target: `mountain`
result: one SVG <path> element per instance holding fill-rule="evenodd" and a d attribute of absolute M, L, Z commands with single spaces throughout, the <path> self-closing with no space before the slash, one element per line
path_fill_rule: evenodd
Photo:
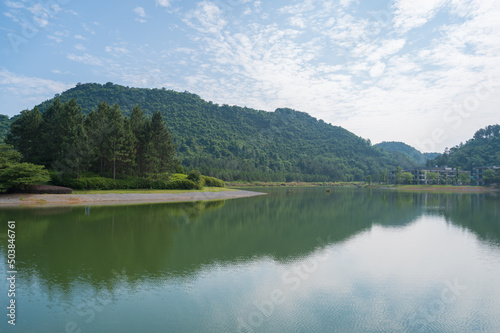
<path fill-rule="evenodd" d="M 445 150 L 443 154 L 427 162 L 431 166 L 437 165 L 442 166 L 446 165 L 452 167 L 460 167 L 464 170 L 471 170 L 475 167 L 495 165 L 500 165 L 500 125 L 497 124 L 486 127 L 477 131 L 472 138 L 468 140 L 465 144 L 461 143 L 453 148 Z"/>
<path fill-rule="evenodd" d="M 188 92 L 182 93 L 164 89 L 130 88 L 110 83 L 104 84 L 89 83 L 81 84 L 56 96 L 63 102 L 73 99 L 81 106 L 85 114 L 96 108 L 98 104 L 104 101 L 112 105 L 117 103 L 124 114 L 129 116 L 132 109 L 137 105 L 148 115 L 159 110 L 175 140 L 177 155 L 188 169 L 198 168 L 202 173 L 228 180 L 320 181 L 341 180 L 363 180 L 368 175 L 377 175 L 386 168 L 394 168 L 398 165 L 407 167 L 413 164 L 407 158 L 398 159 L 384 151 L 372 146 L 370 142 L 338 126 L 333 126 L 315 118 L 306 113 L 284 108 L 270 112 L 242 107 L 216 104 L 205 101 L 198 96 Z M 54 99 L 42 103 L 38 107 L 43 113 Z"/>
<path fill-rule="evenodd" d="M 434 158 L 440 153 L 422 153 L 416 149 L 402 142 L 382 142 L 375 145 L 375 146 L 383 149 L 389 152 L 397 152 L 401 153 L 405 155 L 412 161 L 418 165 L 425 165 L 427 160 Z"/>

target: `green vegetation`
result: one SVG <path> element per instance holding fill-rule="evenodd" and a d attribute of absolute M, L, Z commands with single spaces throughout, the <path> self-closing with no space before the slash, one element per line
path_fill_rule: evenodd
<path fill-rule="evenodd" d="M 446 149 L 443 154 L 427 162 L 427 166 L 434 166 L 435 165 L 442 166 L 446 165 L 452 167 L 462 167 L 463 170 L 471 170 L 475 167 L 494 165 L 500 165 L 500 125 L 496 124 L 497 125 L 491 125 L 479 130 L 474 134 L 473 138 L 469 140 L 464 144 L 462 143 L 450 149 Z"/>
<path fill-rule="evenodd" d="M 0 114 L 0 143 L 4 142 L 5 136 L 6 138 L 7 133 L 10 128 L 12 121 L 13 123 L 13 118 L 9 118 L 8 116 Z"/>
<path fill-rule="evenodd" d="M 173 139 L 164 122 L 161 113 L 155 112 L 149 120 L 138 106 L 134 108 L 130 118 L 125 117 L 117 104 L 112 107 L 105 102 L 100 103 L 96 109 L 85 115 L 74 99 L 65 103 L 57 99 L 42 114 L 38 107 L 23 111 L 12 124 L 6 141 L 17 149 L 27 163 L 22 164 L 24 170 L 18 166 L 15 174 L 9 169 L 5 169 L 4 173 L 9 172 L 9 179 L 21 178 L 23 170 L 37 174 L 36 170 L 45 166 L 51 169 L 52 183 L 74 189 L 135 189 L 139 188 L 160 189 L 201 189 L 206 182 L 198 171 L 192 170 L 189 176 L 182 177 L 178 176 L 171 179 L 171 175 L 182 168 L 176 158 Z M 223 182 L 215 179 L 207 178 L 211 186 L 224 186 Z M 21 181 L 33 183 L 35 179 L 24 180 L 25 176 Z M 36 166 L 30 163 L 42 164 L 44 166 Z"/>
<path fill-rule="evenodd" d="M 182 93 L 163 89 L 149 89 L 131 88 L 109 83 L 104 85 L 96 84 L 81 84 L 59 95 L 60 102 L 68 102 L 74 98 L 81 107 L 84 114 L 90 114 L 104 99 L 111 105 L 118 104 L 124 115 L 130 116 L 129 122 L 136 139 L 136 149 L 139 156 L 148 154 L 139 130 L 133 128 L 145 120 L 133 110 L 138 105 L 147 117 L 159 111 L 174 139 L 178 157 L 187 170 L 198 169 L 204 174 L 230 181 L 236 180 L 249 181 L 255 180 L 266 181 L 341 181 L 364 180 L 367 175 L 377 175 L 387 168 L 394 168 L 398 165 L 408 168 L 414 164 L 405 157 L 396 158 L 385 151 L 373 147 L 370 142 L 340 127 L 330 125 L 307 114 L 289 109 L 278 109 L 274 112 L 260 111 L 243 107 L 216 104 L 202 100 L 199 96 L 186 92 Z M 55 100 L 49 100 L 37 106 L 42 113 L 48 111 Z M 136 168 L 141 171 L 148 162 L 145 157 L 135 161 Z M 117 164 L 117 172 L 121 172 L 128 164 L 123 161 Z M 107 166 L 109 171 L 110 161 L 105 161 Z M 121 158 L 122 154 L 118 153 L 116 157 Z"/>
<path fill-rule="evenodd" d="M 11 146 L 1 143 L 0 146 L 0 193 L 5 192 L 10 189 L 15 188 L 25 189 L 25 186 L 49 182 L 50 178 L 48 172 L 43 166 L 37 165 L 30 163 L 21 163 L 22 155 Z"/>
<path fill-rule="evenodd" d="M 439 155 L 439 153 L 422 153 L 416 149 L 402 142 L 380 142 L 374 146 L 385 150 L 391 153 L 395 157 L 403 160 L 408 159 L 413 162 L 416 166 L 421 165 L 425 165 L 426 161 L 435 157 Z"/>

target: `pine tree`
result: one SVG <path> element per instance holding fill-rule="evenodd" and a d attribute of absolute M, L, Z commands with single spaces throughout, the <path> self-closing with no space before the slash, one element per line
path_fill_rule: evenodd
<path fill-rule="evenodd" d="M 145 117 L 143 112 L 138 105 L 131 111 L 130 121 L 129 121 L 131 130 L 136 140 L 135 141 L 136 158 L 135 161 L 137 168 L 137 172 L 139 176 L 143 176 L 145 174 L 146 166 L 145 154 L 147 145 L 150 138 L 150 131 L 151 123 L 149 119 Z"/>
<path fill-rule="evenodd" d="M 147 165 L 147 172 L 155 174 L 167 172 L 173 172 L 179 163 L 175 158 L 175 146 L 171 135 L 168 130 L 160 112 L 158 111 L 153 114 L 151 122 L 150 139 L 146 147 L 146 154 L 145 158 Z"/>
<path fill-rule="evenodd" d="M 20 116 L 11 125 L 10 133 L 7 136 L 6 143 L 13 146 L 16 150 L 20 152 L 26 161 L 36 163 L 41 159 L 41 155 L 40 151 L 41 145 L 41 124 L 43 120 L 39 110 L 36 106 L 33 110 L 26 110 L 22 111 Z"/>

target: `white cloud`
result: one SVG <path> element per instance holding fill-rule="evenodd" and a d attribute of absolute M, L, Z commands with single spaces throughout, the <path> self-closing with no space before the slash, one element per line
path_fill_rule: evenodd
<path fill-rule="evenodd" d="M 134 11 L 138 16 L 143 18 L 147 17 L 147 16 L 143 7 L 136 7 L 134 10 Z"/>
<path fill-rule="evenodd" d="M 87 53 L 86 53 L 82 55 L 76 55 L 71 53 L 67 55 L 67 59 L 74 61 L 93 66 L 103 66 L 104 64 L 102 60 L 98 58 Z"/>
<path fill-rule="evenodd" d="M 75 49 L 76 49 L 80 51 L 86 51 L 87 49 L 84 45 L 80 44 L 76 44 L 78 45 L 75 45 Z"/>
<path fill-rule="evenodd" d="M 439 10 L 448 3 L 448 0 L 421 0 L 417 1 L 411 0 L 396 0 L 393 5 L 394 9 L 394 16 L 393 21 L 396 28 L 400 29 L 404 32 L 421 26 L 425 24 L 436 15 Z"/>
<path fill-rule="evenodd" d="M 21 2 L 11 1 L 7 0 L 9 1 L 5 1 L 4 4 L 8 7 L 17 9 L 24 8 L 25 8 L 24 4 Z"/>
<path fill-rule="evenodd" d="M 156 5 L 159 6 L 166 7 L 170 7 L 171 5 L 171 0 L 156 0 Z"/>
<path fill-rule="evenodd" d="M 0 71 L 0 83 L 1 91 L 0 95 L 5 99 L 10 95 L 10 99 L 14 98 L 23 101 L 22 108 L 25 109 L 30 109 L 44 100 L 51 98 L 56 94 L 66 90 L 72 87 L 72 84 L 65 83 L 41 78 L 35 77 L 30 77 L 14 73 L 2 68 Z M 12 110 L 11 115 L 21 111 L 21 109 L 17 110 Z"/>
<path fill-rule="evenodd" d="M 127 54 L 131 52 L 127 49 L 123 47 L 106 46 L 105 49 L 105 51 L 112 54 L 117 56 Z"/>
<path fill-rule="evenodd" d="M 220 8 L 213 3 L 208 1 L 198 2 L 196 6 L 196 9 L 191 11 L 186 14 L 183 21 L 191 27 L 203 33 L 209 33 L 216 34 L 221 32 L 224 27 L 227 23 L 222 17 L 222 12 Z"/>
<path fill-rule="evenodd" d="M 386 67 L 385 63 L 379 62 L 373 66 L 370 70 L 369 72 L 370 76 L 374 78 L 378 77 L 383 74 L 384 71 Z"/>

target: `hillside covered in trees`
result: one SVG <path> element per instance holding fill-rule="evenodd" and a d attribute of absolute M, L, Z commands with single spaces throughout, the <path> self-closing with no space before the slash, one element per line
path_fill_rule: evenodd
<path fill-rule="evenodd" d="M 414 164 L 406 158 L 397 158 L 383 150 L 372 146 L 369 140 L 363 139 L 340 127 L 331 125 L 312 117 L 306 113 L 284 108 L 269 112 L 242 107 L 216 104 L 202 100 L 199 96 L 187 92 L 181 93 L 164 89 L 153 89 L 131 88 L 110 83 L 104 84 L 81 84 L 57 96 L 63 104 L 74 98 L 85 115 L 97 110 L 99 104 L 105 101 L 110 105 L 117 104 L 125 116 L 131 116 L 134 107 L 139 106 L 147 118 L 157 111 L 159 111 L 174 139 L 178 158 L 187 169 L 197 169 L 206 174 L 228 180 L 290 181 L 295 180 L 312 181 L 363 180 L 368 174 L 375 177 L 385 169 L 400 165 L 404 168 L 410 167 Z M 38 108 L 42 113 L 46 112 L 53 103 L 53 99 L 40 104 Z"/>
<path fill-rule="evenodd" d="M 436 165 L 441 166 L 460 167 L 464 170 L 471 170 L 476 167 L 496 165 L 500 165 L 500 125 L 496 124 L 497 125 L 491 125 L 477 131 L 472 138 L 465 143 L 461 143 L 453 148 L 448 149 L 441 155 L 427 162 L 430 167 Z"/>
<path fill-rule="evenodd" d="M 389 152 L 392 152 L 396 158 L 399 154 L 403 154 L 412 161 L 418 165 L 425 165 L 427 160 L 432 159 L 441 154 L 437 153 L 422 153 L 413 147 L 406 144 L 402 142 L 388 142 L 384 141 L 375 145 L 375 146 L 383 149 Z"/>

